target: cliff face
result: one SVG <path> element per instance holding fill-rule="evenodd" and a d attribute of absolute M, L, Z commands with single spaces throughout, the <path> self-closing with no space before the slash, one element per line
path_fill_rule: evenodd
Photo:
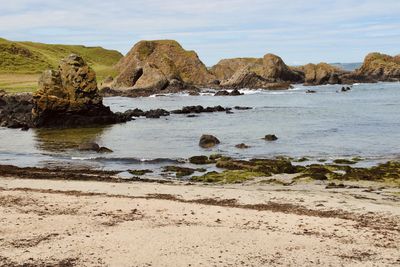
<path fill-rule="evenodd" d="M 200 60 L 194 51 L 187 51 L 182 48 L 180 44 L 175 41 L 169 40 L 161 40 L 157 41 L 142 41 L 136 44 L 126 56 L 120 60 L 116 67 L 119 73 L 112 85 L 113 88 L 122 89 L 126 88 L 133 89 L 149 89 L 160 90 L 164 89 L 174 82 L 180 82 L 191 85 L 201 85 L 210 84 L 215 78 L 207 69 L 205 65 Z"/>
<path fill-rule="evenodd" d="M 400 55 L 392 57 L 388 55 L 377 53 L 369 53 L 366 57 L 360 69 L 356 73 L 361 76 L 370 77 L 379 81 L 396 80 L 400 80 Z"/>

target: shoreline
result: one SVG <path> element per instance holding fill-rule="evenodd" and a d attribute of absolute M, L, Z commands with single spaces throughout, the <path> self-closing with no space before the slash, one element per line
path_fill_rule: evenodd
<path fill-rule="evenodd" d="M 332 189 L 328 190 L 317 184 L 285 186 L 250 183 L 227 185 L 207 185 L 184 183 L 166 184 L 137 182 L 119 183 L 96 181 L 72 181 L 7 178 L 1 177 L 0 182 L 0 211 L 2 223 L 0 229 L 3 234 L 0 240 L 0 265 L 17 266 L 24 263 L 33 265 L 44 264 L 70 266 L 81 265 L 90 266 L 107 265 L 162 266 L 237 265 L 246 264 L 250 266 L 271 265 L 333 265 L 371 266 L 377 264 L 399 264 L 398 251 L 399 245 L 396 241 L 400 236 L 400 195 L 391 195 L 384 191 L 366 190 L 362 188 Z"/>

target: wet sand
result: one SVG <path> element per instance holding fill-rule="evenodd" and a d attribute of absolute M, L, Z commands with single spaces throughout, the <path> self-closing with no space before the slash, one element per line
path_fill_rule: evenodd
<path fill-rule="evenodd" d="M 239 185 L 197 185 L 181 183 L 169 184 L 134 182 L 128 183 L 0 178 L 0 266 L 18 266 L 22 264 L 60 266 L 280 266 L 292 265 L 303 266 L 323 265 L 328 266 L 377 266 L 400 265 L 399 245 L 400 231 L 400 195 L 392 190 L 368 190 L 364 188 L 342 189 L 329 189 L 317 184 L 287 186 L 261 185 L 256 182 Z"/>

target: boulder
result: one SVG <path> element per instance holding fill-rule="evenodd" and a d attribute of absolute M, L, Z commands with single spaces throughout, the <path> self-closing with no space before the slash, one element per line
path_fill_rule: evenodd
<path fill-rule="evenodd" d="M 199 146 L 203 148 L 211 148 L 219 144 L 220 144 L 220 142 L 215 136 L 211 135 L 202 135 L 199 142 Z"/>
<path fill-rule="evenodd" d="M 93 142 L 85 142 L 87 143 L 83 143 L 79 145 L 78 150 L 83 151 L 95 151 L 95 152 L 99 151 L 100 147 L 97 143 Z"/>
<path fill-rule="evenodd" d="M 267 141 L 274 141 L 278 140 L 278 137 L 276 135 L 272 134 L 267 134 L 269 135 L 265 135 L 265 137 L 263 139 Z"/>
<path fill-rule="evenodd" d="M 113 150 L 110 149 L 106 147 L 101 147 L 96 151 L 99 153 L 113 153 Z"/>
<path fill-rule="evenodd" d="M 211 71 L 219 81 L 218 85 L 219 84 L 221 83 L 220 81 L 228 80 L 229 79 L 238 71 L 250 65 L 254 64 L 258 62 L 260 63 L 261 59 L 257 58 L 233 58 L 231 59 L 224 59 L 220 61 L 215 65 L 211 68 Z"/>
<path fill-rule="evenodd" d="M 58 70 L 48 70 L 43 73 L 39 79 L 39 88 L 33 95 L 32 123 L 36 127 L 65 127 L 84 126 L 100 124 L 108 124 L 121 122 L 121 118 L 112 112 L 109 108 L 104 106 L 97 87 L 96 74 L 85 62 L 82 57 L 72 54 L 61 61 Z"/>
<path fill-rule="evenodd" d="M 207 69 L 205 65 L 200 60 L 194 51 L 185 51 L 178 42 L 171 40 L 158 40 L 156 41 L 141 41 L 135 45 L 125 57 L 120 60 L 116 67 L 119 74 L 115 79 L 112 88 L 116 88 L 124 90 L 133 89 L 141 89 L 159 91 L 168 88 L 169 86 L 182 89 L 191 85 L 202 85 L 209 84 L 216 79 Z"/>
<path fill-rule="evenodd" d="M 251 147 L 243 143 L 242 143 L 240 144 L 235 145 L 236 148 L 241 149 L 246 149 Z"/>
<path fill-rule="evenodd" d="M 229 96 L 230 95 L 228 91 L 224 90 L 220 90 L 213 95 L 215 96 Z"/>

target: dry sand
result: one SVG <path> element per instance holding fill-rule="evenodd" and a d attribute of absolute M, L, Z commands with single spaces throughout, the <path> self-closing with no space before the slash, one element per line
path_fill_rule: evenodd
<path fill-rule="evenodd" d="M 400 194 L 389 190 L 366 190 L 362 188 L 326 190 L 322 185 L 298 185 L 288 187 L 256 184 L 213 186 L 207 185 L 143 183 L 118 183 L 0 178 L 0 266 L 34 266 L 38 265 L 51 266 L 317 266 L 400 266 Z"/>

